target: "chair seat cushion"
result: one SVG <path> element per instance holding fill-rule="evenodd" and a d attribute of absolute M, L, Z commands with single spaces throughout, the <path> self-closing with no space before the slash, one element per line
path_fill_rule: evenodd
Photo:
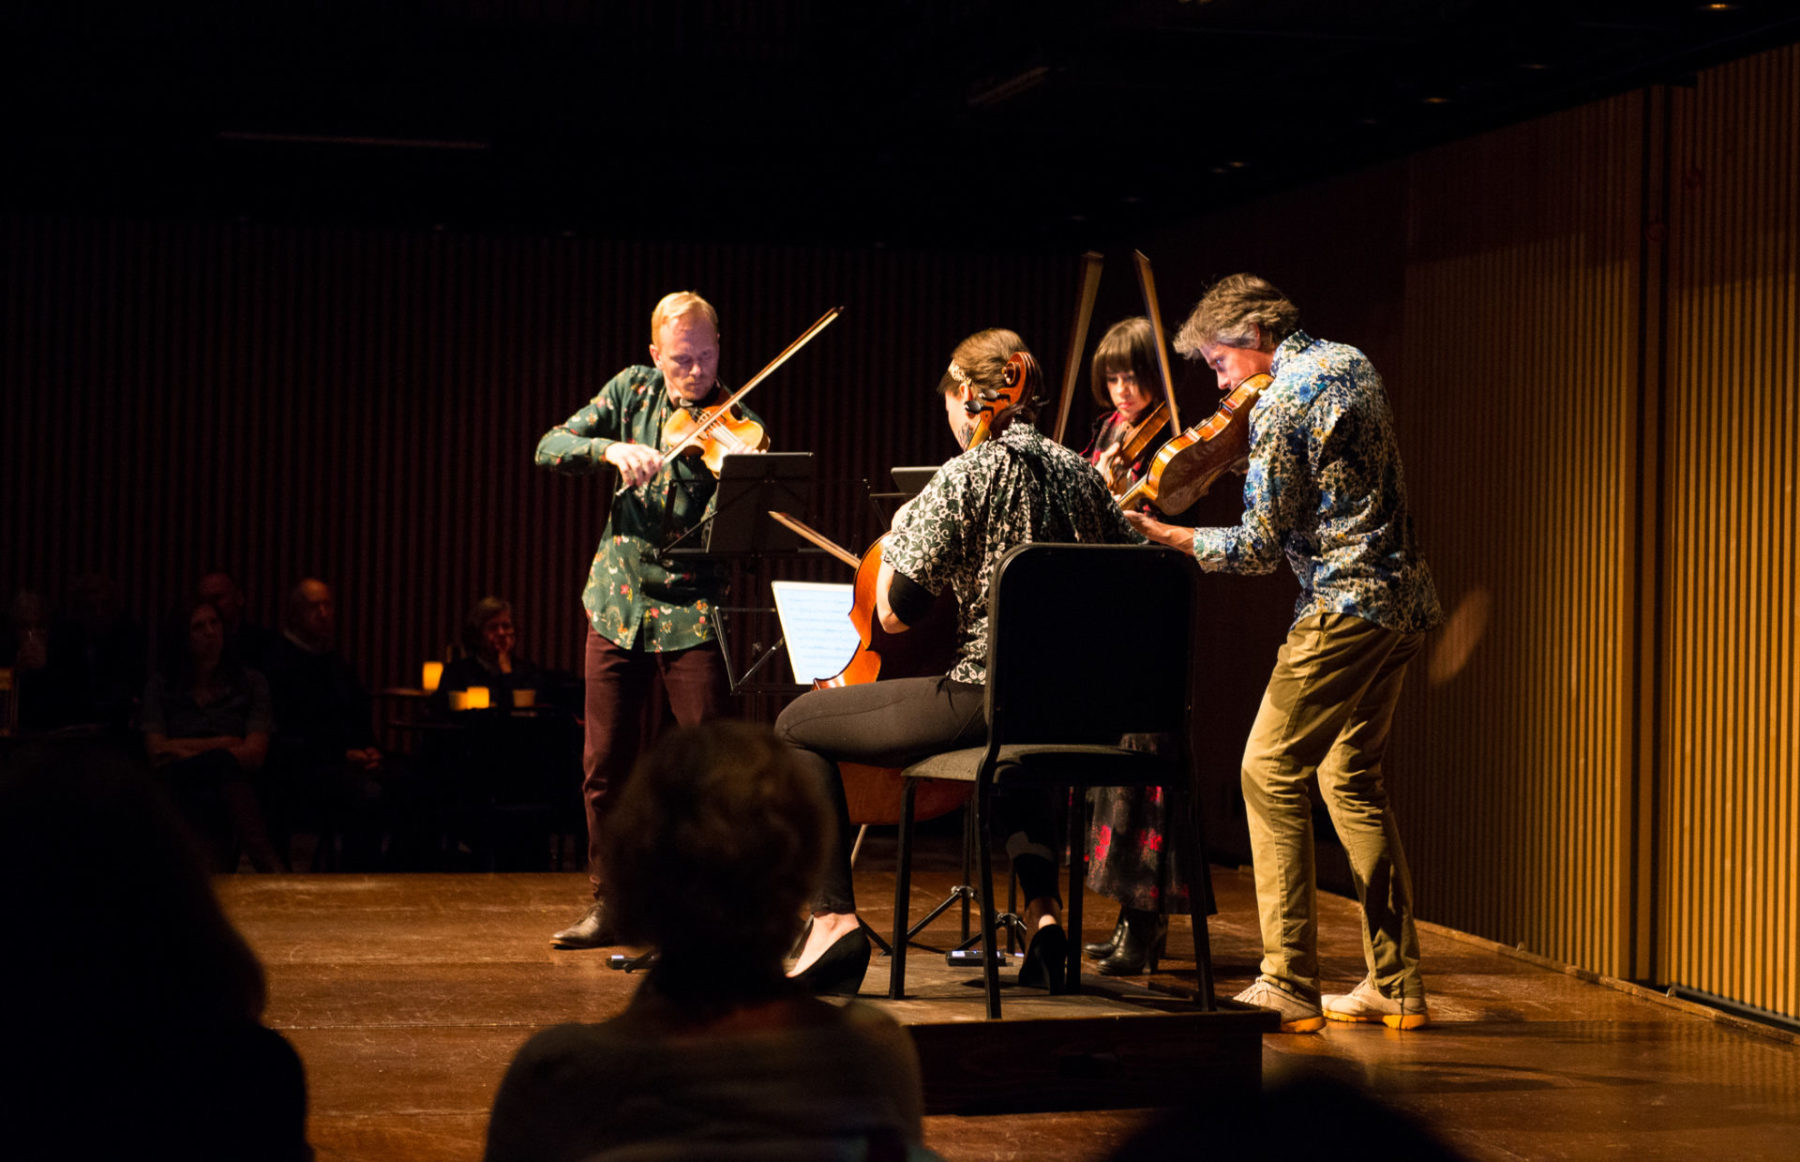
<path fill-rule="evenodd" d="M 1184 778 L 1180 767 L 1168 757 L 1143 750 L 1096 744 L 1019 744 L 1000 747 L 994 779 L 996 785 L 1023 783 L 1106 785 L 1159 785 Z M 987 748 L 974 747 L 932 755 L 903 769 L 902 778 L 970 782 L 976 782 Z"/>

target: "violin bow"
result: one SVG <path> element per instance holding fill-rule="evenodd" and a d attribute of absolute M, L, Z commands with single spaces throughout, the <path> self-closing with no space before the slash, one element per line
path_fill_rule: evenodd
<path fill-rule="evenodd" d="M 842 313 L 845 307 L 839 306 L 829 310 L 754 376 L 713 410 L 711 418 L 698 426 L 676 445 L 664 453 L 665 460 L 671 460 L 699 441 L 707 430 L 729 413 L 730 408 L 796 353 Z"/>
<path fill-rule="evenodd" d="M 1134 251 L 1134 259 L 1145 301 L 1146 311 L 1153 333 L 1153 340 L 1160 373 L 1164 383 L 1172 431 L 1179 433 L 1183 432 L 1176 401 L 1171 367 L 1167 352 L 1166 340 L 1150 260 L 1140 251 Z"/>
<path fill-rule="evenodd" d="M 1063 389 L 1053 438 L 1058 444 L 1063 443 L 1071 408 L 1075 386 L 1079 378 L 1081 361 L 1084 350 L 1102 269 L 1103 258 L 1100 253 L 1089 251 L 1082 256 L 1083 268 L 1083 284 L 1065 366 Z"/>

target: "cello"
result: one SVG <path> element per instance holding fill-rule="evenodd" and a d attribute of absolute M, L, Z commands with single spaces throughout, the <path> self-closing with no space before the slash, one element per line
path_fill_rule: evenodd
<path fill-rule="evenodd" d="M 771 517 L 856 569 L 850 620 L 858 633 L 858 647 L 838 675 L 813 680 L 814 690 L 859 684 L 885 678 L 926 677 L 948 673 L 957 653 L 958 608 L 954 593 L 948 587 L 939 595 L 925 618 L 901 632 L 891 632 L 880 626 L 876 592 L 888 533 L 880 536 L 859 558 L 788 514 L 771 512 Z M 967 447 L 973 448 L 990 437 L 997 420 L 1018 404 L 1035 397 L 1043 374 L 1034 358 L 1024 351 L 1012 354 L 1002 372 L 1002 389 L 980 393 L 965 406 L 980 417 Z M 899 817 L 901 787 L 897 769 L 854 762 L 839 762 L 852 820 L 891 820 Z M 959 806 L 967 790 L 957 783 L 927 783 L 919 790 L 915 808 L 919 818 L 928 818 Z"/>
<path fill-rule="evenodd" d="M 887 677 L 922 676 L 945 672 L 955 653 L 954 630 L 956 625 L 954 596 L 946 589 L 923 622 L 896 634 L 881 627 L 876 593 L 888 533 L 876 539 L 857 561 L 850 618 L 859 635 L 859 647 L 838 675 L 814 680 L 815 689 L 861 684 Z M 1003 367 L 1001 388 L 979 391 L 964 407 L 978 418 L 966 449 L 972 449 L 989 439 L 996 421 L 1021 403 L 1034 397 L 1043 376 L 1040 367 L 1028 352 L 1014 352 Z M 772 514 L 777 520 L 843 560 L 850 554 L 786 514 Z M 937 630 L 946 621 L 951 631 L 947 655 Z"/>

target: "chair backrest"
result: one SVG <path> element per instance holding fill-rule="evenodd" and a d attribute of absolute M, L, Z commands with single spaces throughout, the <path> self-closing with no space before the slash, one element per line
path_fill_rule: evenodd
<path fill-rule="evenodd" d="M 1185 736 L 1192 703 L 1198 568 L 1189 555 L 1165 547 L 1035 543 L 1015 547 L 997 563 L 991 592 L 987 703 L 992 740 L 998 743 L 1114 743 L 1128 733 L 1172 732 Z"/>

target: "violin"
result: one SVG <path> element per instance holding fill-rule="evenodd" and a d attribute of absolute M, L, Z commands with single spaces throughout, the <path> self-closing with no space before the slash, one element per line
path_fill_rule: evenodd
<path fill-rule="evenodd" d="M 1169 411 L 1167 401 L 1161 401 L 1125 432 L 1113 446 L 1113 460 L 1109 471 L 1108 488 L 1116 498 L 1132 487 L 1131 466 L 1139 461 L 1150 446 L 1167 426 Z"/>
<path fill-rule="evenodd" d="M 839 316 L 844 308 L 840 306 L 829 310 L 752 378 L 718 405 L 708 409 L 680 409 L 665 422 L 661 438 L 665 463 L 694 448 L 701 448 L 704 463 L 716 476 L 720 472 L 724 456 L 735 453 L 764 451 L 768 446 L 767 434 L 760 425 L 737 413 L 734 405 Z M 622 494 L 627 488 L 622 482 L 617 491 Z"/>
<path fill-rule="evenodd" d="M 662 431 L 662 445 L 668 458 L 673 458 L 678 448 L 683 452 L 697 452 L 708 469 L 716 476 L 720 473 L 725 455 L 767 451 L 769 439 L 763 426 L 743 415 L 734 413 L 734 409 L 725 403 L 712 408 L 678 408 L 665 422 Z"/>
<path fill-rule="evenodd" d="M 1168 515 L 1179 514 L 1205 495 L 1214 481 L 1249 455 L 1249 415 L 1262 390 L 1273 380 L 1267 373 L 1250 376 L 1237 385 L 1209 418 L 1173 438 L 1159 450 L 1144 478 L 1118 498 L 1119 505 L 1128 511 L 1146 502 Z"/>

